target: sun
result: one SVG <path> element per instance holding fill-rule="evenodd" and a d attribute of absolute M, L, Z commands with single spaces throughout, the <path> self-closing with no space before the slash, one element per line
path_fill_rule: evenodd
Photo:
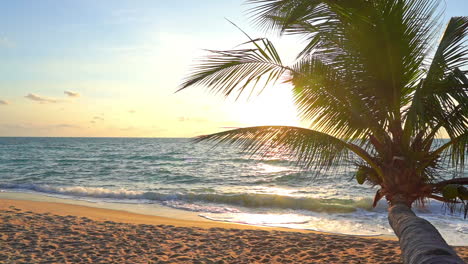
<path fill-rule="evenodd" d="M 253 97 L 249 100 L 236 104 L 232 112 L 232 115 L 235 120 L 246 126 L 278 125 L 289 126 L 300 126 L 300 120 L 298 116 L 297 109 L 293 102 L 293 99 L 291 89 L 284 85 L 277 86 L 267 89 L 257 97 Z"/>

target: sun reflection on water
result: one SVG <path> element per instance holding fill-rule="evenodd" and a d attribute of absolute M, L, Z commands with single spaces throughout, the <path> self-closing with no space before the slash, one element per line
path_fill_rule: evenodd
<path fill-rule="evenodd" d="M 206 214 L 200 215 L 206 218 L 214 220 L 222 218 L 222 221 L 234 222 L 238 223 L 261 226 L 264 225 L 270 226 L 288 224 L 304 224 L 308 222 L 310 218 L 306 216 L 303 216 L 295 214 L 266 214 L 244 213 L 237 213 L 233 214 L 217 214 L 215 219 L 213 214 Z"/>
<path fill-rule="evenodd" d="M 278 166 L 275 166 L 267 164 L 259 164 L 258 163 L 257 168 L 260 172 L 269 174 L 270 173 L 275 173 L 287 171 L 291 171 L 291 168 Z"/>

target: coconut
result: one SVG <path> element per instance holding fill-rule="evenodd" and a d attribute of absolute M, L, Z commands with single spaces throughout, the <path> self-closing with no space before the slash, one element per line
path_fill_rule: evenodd
<path fill-rule="evenodd" d="M 468 200 L 468 189 L 465 187 L 460 185 L 458 188 L 458 197 L 462 200 Z"/>
<path fill-rule="evenodd" d="M 451 200 L 456 198 L 458 194 L 458 189 L 459 185 L 453 184 L 447 184 L 442 190 L 442 194 L 444 198 L 449 199 Z"/>
<path fill-rule="evenodd" d="M 359 169 L 356 173 L 355 177 L 356 177 L 357 182 L 362 185 L 365 181 L 367 177 L 366 173 L 361 169 Z"/>

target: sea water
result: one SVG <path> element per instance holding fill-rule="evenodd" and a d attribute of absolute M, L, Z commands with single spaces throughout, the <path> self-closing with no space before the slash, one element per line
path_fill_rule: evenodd
<path fill-rule="evenodd" d="M 193 143 L 190 139 L 146 138 L 0 138 L 0 191 L 44 194 L 68 199 L 83 200 L 105 203 L 118 203 L 130 205 L 153 204 L 194 212 L 204 219 L 255 225 L 294 228 L 355 235 L 394 235 L 387 221 L 387 204 L 382 200 L 375 209 L 371 206 L 373 197 L 377 189 L 366 185 L 358 185 L 353 178 L 354 168 L 349 162 L 344 162 L 328 171 L 304 171 L 287 157 L 275 155 L 268 157 L 251 156 L 238 149 L 224 145 L 215 147 L 211 144 Z M 455 245 L 468 245 L 468 220 L 464 220 L 462 211 L 450 212 L 441 203 L 432 201 L 423 208 L 415 208 L 416 213 L 434 224 L 449 243 Z M 445 178 L 451 178 L 454 170 L 448 169 L 441 172 Z"/>

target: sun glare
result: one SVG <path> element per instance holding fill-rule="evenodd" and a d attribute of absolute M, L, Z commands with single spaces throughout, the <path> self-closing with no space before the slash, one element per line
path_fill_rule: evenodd
<path fill-rule="evenodd" d="M 293 102 L 291 91 L 285 86 L 278 86 L 278 87 L 267 89 L 262 94 L 257 97 L 253 97 L 246 102 L 236 104 L 232 112 L 235 119 L 246 126 L 276 125 L 295 126 L 299 126 L 300 122 L 297 114 L 297 110 Z"/>

